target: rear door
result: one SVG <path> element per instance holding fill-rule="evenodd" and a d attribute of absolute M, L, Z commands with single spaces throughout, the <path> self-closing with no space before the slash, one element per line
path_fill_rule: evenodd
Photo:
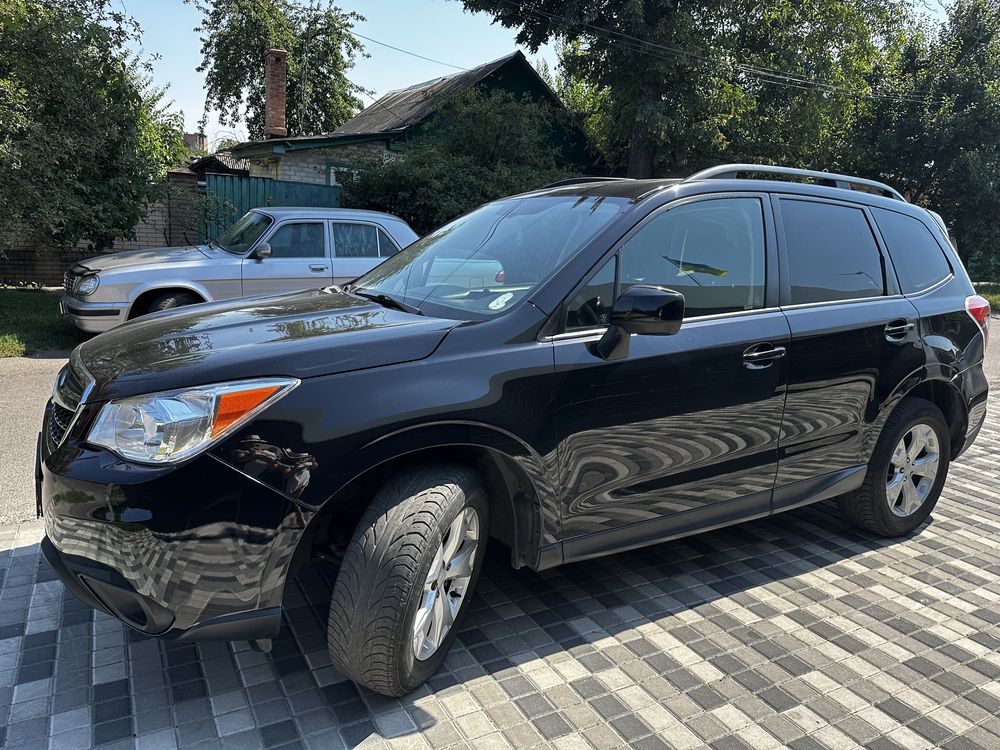
<path fill-rule="evenodd" d="M 342 285 L 350 282 L 369 271 L 384 260 L 398 252 L 399 248 L 385 230 L 375 224 L 364 222 L 342 221 L 330 221 L 334 257 L 333 268 L 334 283 Z"/>
<path fill-rule="evenodd" d="M 281 224 L 260 239 L 271 246 L 272 256 L 261 260 L 247 258 L 242 261 L 243 296 L 330 286 L 333 280 L 330 253 L 326 232 L 326 221 L 292 221 Z"/>
<path fill-rule="evenodd" d="M 788 356 L 788 389 L 782 426 L 774 509 L 788 508 L 816 495 L 834 495 L 858 485 L 877 436 L 882 405 L 908 376 L 923 367 L 925 357 L 918 337 L 916 308 L 902 296 L 888 257 L 877 238 L 870 209 L 860 204 L 797 196 L 773 196 L 772 200 L 778 225 L 781 268 L 781 303 L 792 333 Z"/>
<path fill-rule="evenodd" d="M 776 252 L 766 195 L 739 193 L 698 198 L 671 204 L 647 218 L 624 239 L 616 255 L 604 261 L 572 296 L 562 314 L 562 332 L 554 337 L 560 459 L 562 467 L 564 548 L 567 559 L 586 557 L 738 518 L 768 514 L 777 464 L 777 450 L 784 394 L 788 325 L 777 305 Z M 686 318 L 676 336 L 632 335 L 627 356 L 607 361 L 594 354 L 593 344 L 606 329 L 613 300 L 622 289 L 635 284 L 659 284 L 685 294 Z"/>

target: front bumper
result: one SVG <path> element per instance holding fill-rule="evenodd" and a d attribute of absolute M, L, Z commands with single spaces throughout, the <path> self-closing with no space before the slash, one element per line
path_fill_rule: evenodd
<path fill-rule="evenodd" d="M 183 639 L 254 639 L 276 637 L 279 628 L 281 599 L 294 554 L 312 513 L 207 454 L 176 467 L 138 467 L 86 446 L 61 447 L 46 456 L 41 440 L 38 461 L 38 493 L 46 534 L 41 550 L 58 576 L 79 599 L 122 620 L 127 625 L 149 635 Z"/>
<path fill-rule="evenodd" d="M 60 312 L 69 319 L 81 330 L 88 333 L 99 333 L 109 330 L 126 321 L 129 303 L 110 303 L 83 301 L 64 294 L 59 303 Z"/>

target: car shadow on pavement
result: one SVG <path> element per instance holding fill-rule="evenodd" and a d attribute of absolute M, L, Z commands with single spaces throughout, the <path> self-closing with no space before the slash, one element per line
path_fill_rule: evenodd
<path fill-rule="evenodd" d="M 286 590 L 282 630 L 269 655 L 252 651 L 246 643 L 175 643 L 149 638 L 76 601 L 58 581 L 33 544 L 0 553 L 0 727 L 0 744 L 68 746 L 151 747 L 352 747 L 418 736 L 435 748 L 471 740 L 524 746 L 580 732 L 596 747 L 658 740 L 656 723 L 615 695 L 617 688 L 669 708 L 675 720 L 696 719 L 734 699 L 733 685 L 776 715 L 783 709 L 755 698 L 756 693 L 817 670 L 788 629 L 803 628 L 847 657 L 871 645 L 823 620 L 848 608 L 867 609 L 870 619 L 892 623 L 907 611 L 890 603 L 887 608 L 858 595 L 874 583 L 865 573 L 894 563 L 893 540 L 874 540 L 843 522 L 829 502 L 771 518 L 539 573 L 509 568 L 509 552 L 496 542 L 489 548 L 478 590 L 442 670 L 405 699 L 384 698 L 345 680 L 330 663 L 326 649 L 326 620 L 335 567 L 323 562 L 307 566 Z M 707 742 L 718 728 L 680 727 Z M 917 628 L 904 619 L 897 624 L 904 633 Z M 724 677 L 730 690 L 716 687 Z M 613 734 L 602 739 L 601 726 Z"/>

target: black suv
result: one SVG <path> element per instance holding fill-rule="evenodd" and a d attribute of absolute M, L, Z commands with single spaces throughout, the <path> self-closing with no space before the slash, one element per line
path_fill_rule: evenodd
<path fill-rule="evenodd" d="M 38 496 L 45 523 L 44 555 L 76 596 L 149 635 L 183 639 L 246 639 L 266 651 L 279 629 L 283 591 L 301 565 L 317 555 L 339 562 L 326 631 L 331 659 L 346 676 L 384 695 L 402 695 L 424 681 L 440 665 L 474 588 L 488 537 L 509 547 L 512 565 L 538 570 L 761 517 L 835 496 L 846 516 L 874 535 L 905 535 L 924 523 L 937 501 L 951 461 L 969 446 L 984 421 L 988 386 L 982 369 L 990 307 L 975 292 L 938 216 L 908 203 L 890 187 L 849 176 L 730 164 L 680 180 L 578 180 L 488 204 L 439 229 L 348 286 L 200 305 L 141 318 L 79 345 L 56 382 L 39 441 Z M 790 172 L 796 181 L 760 178 Z"/>

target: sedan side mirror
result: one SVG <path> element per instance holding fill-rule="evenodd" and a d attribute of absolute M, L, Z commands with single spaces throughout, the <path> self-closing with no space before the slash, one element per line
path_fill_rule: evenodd
<path fill-rule="evenodd" d="M 272 248 L 268 243 L 264 242 L 258 245 L 254 250 L 252 254 L 253 258 L 259 261 L 261 261 L 266 258 L 271 257 L 272 253 Z"/>
<path fill-rule="evenodd" d="M 636 285 L 628 288 L 615 300 L 611 313 L 610 326 L 600 340 L 593 344 L 593 352 L 605 360 L 622 358 L 628 354 L 629 335 L 672 335 L 678 332 L 683 321 L 685 302 L 683 294 L 661 286 Z"/>

